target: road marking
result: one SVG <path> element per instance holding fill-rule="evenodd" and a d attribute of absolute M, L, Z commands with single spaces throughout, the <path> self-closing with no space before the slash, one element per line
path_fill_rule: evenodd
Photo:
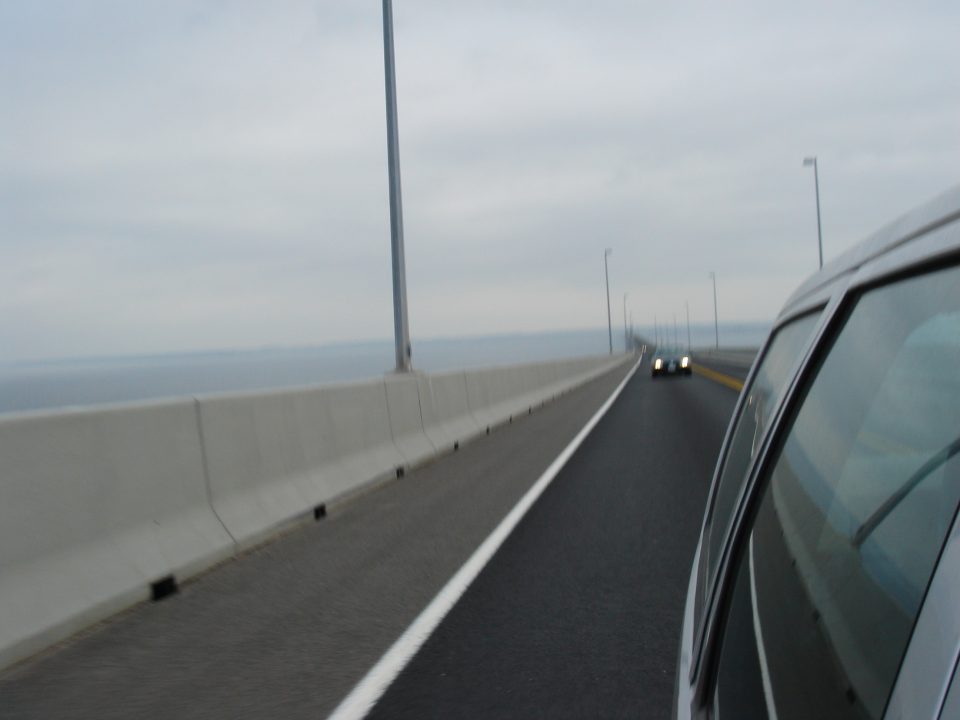
<path fill-rule="evenodd" d="M 768 717 L 772 720 L 777 720 L 777 716 L 765 648 L 763 641 L 757 605 L 757 596 L 755 578 L 753 543 L 753 534 L 751 533 L 748 550 L 749 554 L 749 565 L 750 587 L 752 604 L 753 622 L 762 682 Z"/>
<path fill-rule="evenodd" d="M 693 363 L 692 366 L 695 372 L 707 378 L 739 392 L 744 387 L 744 382 L 731 376 L 723 374 L 699 364 Z"/>
<path fill-rule="evenodd" d="M 330 715 L 330 720 L 358 720 L 366 716 L 394 680 L 404 668 L 479 574 L 521 520 L 612 405 L 642 363 L 642 353 L 640 358 L 610 396 L 573 439 L 546 469 L 534 484 L 400 637 Z"/>

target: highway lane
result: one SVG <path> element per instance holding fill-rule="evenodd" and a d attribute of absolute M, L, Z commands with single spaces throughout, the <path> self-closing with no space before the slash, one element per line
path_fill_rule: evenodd
<path fill-rule="evenodd" d="M 701 377 L 651 380 L 646 363 L 588 438 L 374 708 L 371 718 L 490 717 L 667 717 L 670 711 L 683 601 L 709 481 L 737 393 Z"/>

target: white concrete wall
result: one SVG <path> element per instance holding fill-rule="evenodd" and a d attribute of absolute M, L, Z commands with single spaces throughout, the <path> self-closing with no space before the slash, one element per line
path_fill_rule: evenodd
<path fill-rule="evenodd" d="M 0 666 L 24 657 L 128 605 L 149 596 L 150 584 L 170 574 L 185 578 L 231 554 L 234 542 L 214 514 L 208 501 L 195 403 L 190 400 L 97 410 L 34 414 L 0 419 Z"/>
<path fill-rule="evenodd" d="M 0 667 L 27 656 L 120 609 L 149 597 L 150 584 L 168 575 L 184 579 L 312 514 L 315 508 L 456 447 L 492 427 L 526 413 L 567 390 L 633 358 L 618 355 L 481 369 L 434 375 L 410 374 L 351 384 L 208 397 L 147 404 L 9 416 L 0 422 Z"/>
<path fill-rule="evenodd" d="M 399 447 L 394 441 L 388 406 L 388 393 L 383 380 L 345 385 L 199 399 L 201 423 L 208 465 L 210 494 L 213 508 L 242 548 L 260 542 L 284 525 L 304 517 L 316 507 L 363 484 L 388 475 L 408 463 L 400 448 L 421 460 L 428 449 L 413 436 L 414 413 L 419 417 L 415 380 L 409 379 L 406 390 L 392 380 L 394 399 L 394 419 L 402 439 Z"/>
<path fill-rule="evenodd" d="M 403 458 L 403 464 L 409 466 L 417 465 L 436 454 L 437 449 L 425 433 L 421 407 L 422 403 L 417 374 L 389 375 L 384 380 L 389 421 L 394 443 Z"/>
<path fill-rule="evenodd" d="M 470 409 L 468 401 L 466 375 L 462 370 L 457 372 L 433 375 L 419 375 L 418 380 L 422 414 L 425 432 L 438 452 L 452 450 L 457 444 L 465 442 L 483 431 Z"/>

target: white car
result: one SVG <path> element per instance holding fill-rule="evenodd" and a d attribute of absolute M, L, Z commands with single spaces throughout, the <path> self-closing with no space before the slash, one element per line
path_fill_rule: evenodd
<path fill-rule="evenodd" d="M 691 575 L 682 631 L 674 717 L 731 719 L 960 718 L 960 526 L 957 522 L 960 476 L 960 186 L 886 227 L 809 278 L 784 306 L 746 381 L 720 454 Z"/>

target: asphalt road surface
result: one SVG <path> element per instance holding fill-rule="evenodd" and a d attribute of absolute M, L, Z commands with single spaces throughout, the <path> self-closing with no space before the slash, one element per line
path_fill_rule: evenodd
<path fill-rule="evenodd" d="M 371 718 L 521 717 L 525 718 L 594 717 L 664 718 L 669 717 L 684 596 L 710 478 L 737 394 L 700 377 L 651 379 L 646 365 L 627 386 L 622 395 L 375 707 Z"/>
<path fill-rule="evenodd" d="M 620 383 L 626 368 L 610 373 L 450 455 L 336 508 L 318 524 L 304 526 L 185 585 L 177 596 L 138 607 L 0 675 L 0 718 L 322 718 L 331 712 L 460 567 Z M 732 390 L 699 377 L 651 380 L 646 362 L 613 406 L 376 706 L 373 717 L 667 717 L 670 707 L 683 596 L 713 464 L 737 395 Z"/>

